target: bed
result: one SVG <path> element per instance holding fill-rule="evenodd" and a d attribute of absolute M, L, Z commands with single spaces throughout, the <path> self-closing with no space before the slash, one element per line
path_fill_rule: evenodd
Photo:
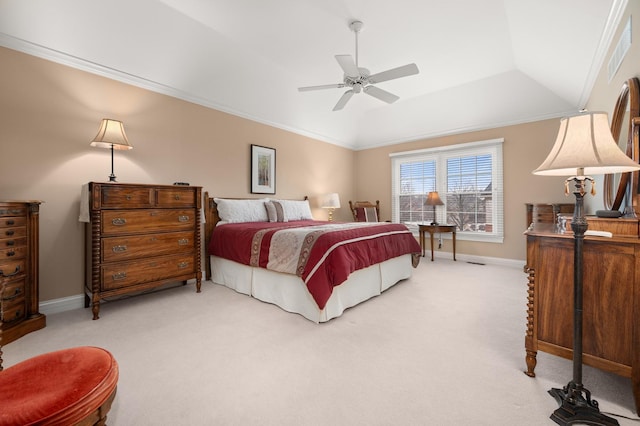
<path fill-rule="evenodd" d="M 291 200 L 212 198 L 205 191 L 205 269 L 206 279 L 262 301 L 274 304 L 286 311 L 296 313 L 316 323 L 325 322 L 341 315 L 347 309 L 380 294 L 397 283 L 410 277 L 420 258 L 420 247 L 415 238 L 404 225 L 388 223 L 370 223 L 362 222 L 344 223 L 313 220 L 308 200 Z"/>

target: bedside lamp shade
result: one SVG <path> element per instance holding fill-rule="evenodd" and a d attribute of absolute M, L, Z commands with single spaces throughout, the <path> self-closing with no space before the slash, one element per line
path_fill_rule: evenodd
<path fill-rule="evenodd" d="M 111 174 L 108 181 L 115 182 L 117 177 L 114 174 L 114 149 L 123 150 L 128 150 L 134 148 L 127 139 L 123 124 L 121 121 L 109 119 L 103 119 L 97 134 L 90 145 L 96 147 L 111 149 Z"/>

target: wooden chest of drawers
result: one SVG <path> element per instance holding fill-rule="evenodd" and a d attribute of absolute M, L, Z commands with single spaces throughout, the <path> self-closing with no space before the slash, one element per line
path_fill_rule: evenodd
<path fill-rule="evenodd" d="M 196 291 L 200 293 L 201 281 L 201 256 L 200 229 L 201 187 L 187 186 L 99 183 L 90 182 L 89 187 L 89 205 L 90 221 L 87 225 L 86 234 L 87 271 L 85 285 L 85 307 L 92 306 L 93 319 L 99 319 L 100 301 L 105 298 L 141 291 L 169 283 L 196 279 Z"/>
<path fill-rule="evenodd" d="M 44 315 L 39 313 L 39 263 L 38 259 L 39 249 L 38 241 L 39 237 L 39 201 L 9 201 L 0 203 L 0 314 L 2 331 L 2 343 L 6 344 L 19 338 L 28 333 L 45 327 L 46 319 Z"/>

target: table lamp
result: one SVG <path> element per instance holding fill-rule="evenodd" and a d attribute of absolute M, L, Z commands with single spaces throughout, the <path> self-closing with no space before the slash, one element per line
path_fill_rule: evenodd
<path fill-rule="evenodd" d="M 433 220 L 430 225 L 438 225 L 436 218 L 436 206 L 440 205 L 444 205 L 443 201 L 441 200 L 437 191 L 431 191 L 433 192 L 429 192 L 427 198 L 425 202 L 425 205 L 432 206 L 433 208 Z"/>
<path fill-rule="evenodd" d="M 111 149 L 111 173 L 109 177 L 109 182 L 116 182 L 116 177 L 114 173 L 114 149 L 123 150 L 128 150 L 134 147 L 129 143 L 125 133 L 123 123 L 120 121 L 109 119 L 103 119 L 97 134 L 90 145 L 96 147 Z"/>
<path fill-rule="evenodd" d="M 333 213 L 336 208 L 340 208 L 340 201 L 338 193 L 330 193 L 325 196 L 321 205 L 322 208 L 328 209 L 328 221 L 332 222 L 333 218 Z"/>

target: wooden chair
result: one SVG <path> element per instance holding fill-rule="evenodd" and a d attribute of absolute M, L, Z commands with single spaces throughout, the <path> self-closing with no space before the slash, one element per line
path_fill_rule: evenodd
<path fill-rule="evenodd" d="M 379 206 L 380 204 L 378 199 L 374 204 L 368 201 L 354 201 L 356 202 L 349 201 L 349 205 L 355 222 L 378 222 L 380 217 Z"/>
<path fill-rule="evenodd" d="M 3 370 L 2 365 L 2 321 L 0 320 L 0 402 L 0 425 L 63 425 L 100 426 L 106 424 L 107 415 L 115 396 L 119 373 L 117 364 L 113 356 L 105 349 L 94 347 L 76 347 L 47 353 L 34 357 Z"/>

